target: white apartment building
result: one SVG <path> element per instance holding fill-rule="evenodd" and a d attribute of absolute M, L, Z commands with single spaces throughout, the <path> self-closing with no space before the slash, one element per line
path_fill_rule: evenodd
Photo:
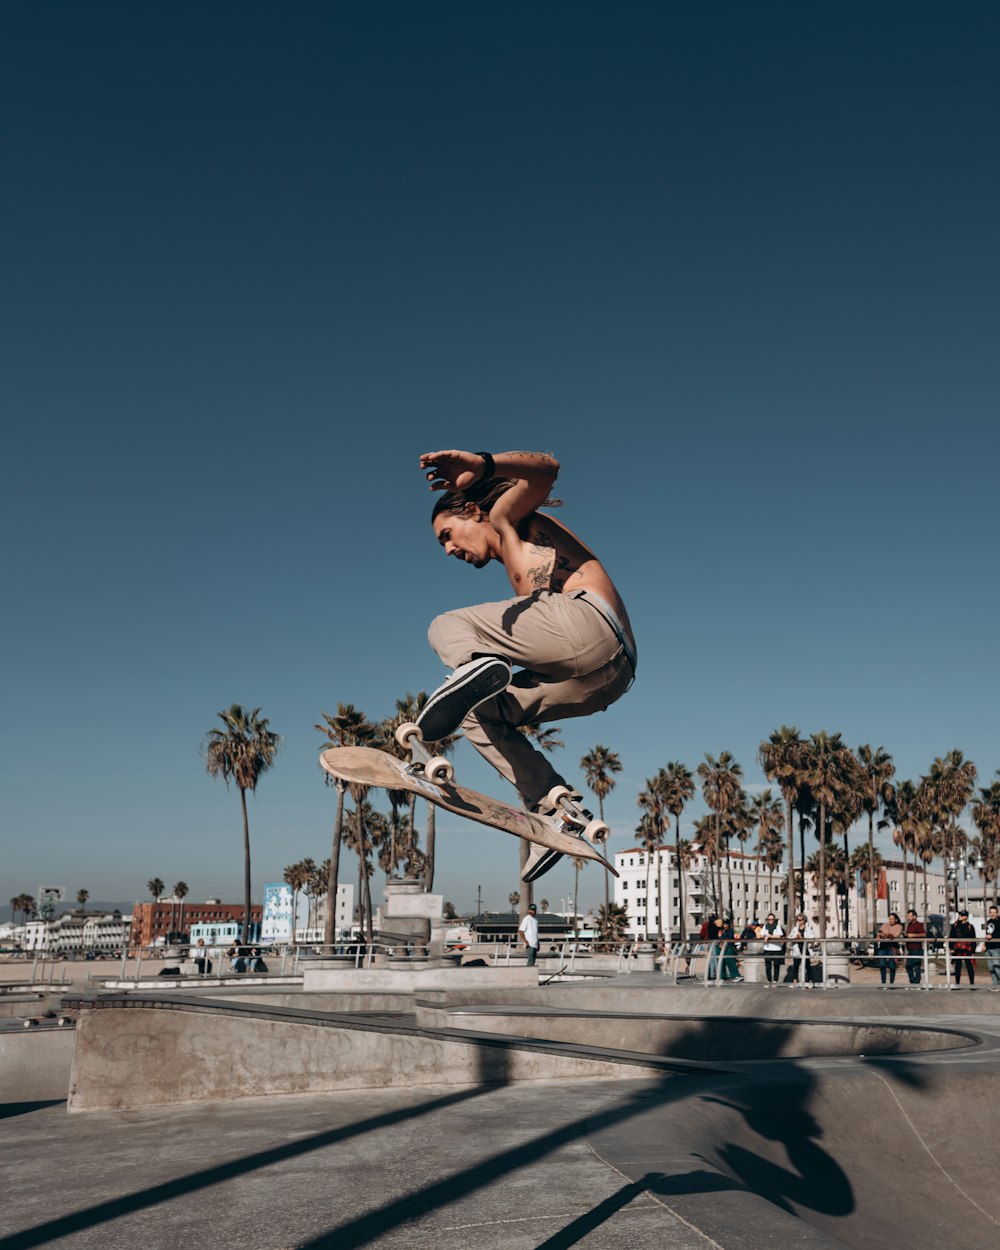
<path fill-rule="evenodd" d="M 122 949 L 127 945 L 131 922 L 131 916 L 123 916 L 117 912 L 106 914 L 77 911 L 63 914 L 50 920 L 37 919 L 16 927 L 15 933 L 23 950 L 36 953 L 73 955 L 88 952 L 109 954 Z"/>
<path fill-rule="evenodd" d="M 662 922 L 664 935 L 679 935 L 682 919 L 681 899 L 683 890 L 683 921 L 688 934 L 695 933 L 710 914 L 732 913 L 738 928 L 754 917 L 763 919 L 771 909 L 781 916 L 784 907 L 783 868 L 768 872 L 757 857 L 733 850 L 727 853 L 719 865 L 710 865 L 702 854 L 693 855 L 690 867 L 681 871 L 677 864 L 674 846 L 666 845 L 656 852 L 648 853 L 640 846 L 617 852 L 613 861 L 620 875 L 614 885 L 614 902 L 627 908 L 629 932 L 646 938 L 658 932 L 658 908 L 662 903 Z M 718 879 L 721 874 L 721 898 Z"/>
<path fill-rule="evenodd" d="M 755 856 L 731 849 L 717 868 L 700 855 L 693 856 L 690 868 L 679 872 L 672 845 L 650 854 L 638 846 L 616 853 L 614 863 L 621 876 L 615 881 L 614 901 L 627 909 L 629 933 L 647 938 L 658 933 L 658 906 L 662 897 L 663 934 L 679 936 L 681 923 L 681 877 L 684 885 L 684 920 L 688 935 L 697 931 L 710 914 L 732 914 L 737 931 L 752 918 L 762 920 L 772 909 L 779 918 L 785 919 L 785 864 L 770 874 Z M 942 871 L 917 869 L 900 861 L 884 861 L 881 893 L 876 899 L 876 917 L 880 924 L 892 910 L 902 917 L 911 905 L 921 918 L 943 916 L 948 924 L 954 917 L 954 887 L 947 884 Z M 846 930 L 850 937 L 868 936 L 871 926 L 871 895 L 853 879 L 846 892 Z M 826 933 L 842 936 L 845 930 L 845 894 L 832 884 L 827 889 Z M 984 886 L 970 881 L 959 885 L 960 903 L 974 915 L 985 912 Z M 820 895 L 809 875 L 805 882 L 805 911 L 814 927 L 819 925 Z"/>

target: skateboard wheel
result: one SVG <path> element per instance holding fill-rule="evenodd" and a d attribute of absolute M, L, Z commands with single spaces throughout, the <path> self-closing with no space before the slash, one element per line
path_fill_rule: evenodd
<path fill-rule="evenodd" d="M 422 741 L 422 734 L 418 726 L 412 722 L 403 722 L 397 728 L 395 732 L 395 738 L 398 744 L 404 749 L 410 749 L 411 742 L 418 743 Z"/>
<path fill-rule="evenodd" d="M 562 804 L 564 798 L 572 798 L 573 792 L 567 786 L 559 785 L 552 788 L 546 796 L 544 802 L 549 806 L 552 811 L 558 811 Z"/>
<path fill-rule="evenodd" d="M 611 832 L 609 826 L 604 822 L 598 819 L 589 822 L 582 832 L 581 836 L 585 838 L 593 844 L 599 846 L 607 842 Z"/>
<path fill-rule="evenodd" d="M 454 778 L 454 768 L 451 762 L 442 756 L 435 756 L 428 761 L 424 768 L 424 774 L 433 782 L 438 784 L 451 782 Z"/>

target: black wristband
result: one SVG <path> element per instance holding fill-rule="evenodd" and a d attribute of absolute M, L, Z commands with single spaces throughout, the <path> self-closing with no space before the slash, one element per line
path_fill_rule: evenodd
<path fill-rule="evenodd" d="M 488 451 L 476 451 L 474 454 L 481 456 L 484 461 L 484 471 L 481 480 L 492 479 L 495 475 L 495 468 L 493 456 Z"/>

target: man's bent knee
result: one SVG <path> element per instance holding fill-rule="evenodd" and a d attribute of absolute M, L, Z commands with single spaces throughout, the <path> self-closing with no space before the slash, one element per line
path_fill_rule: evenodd
<path fill-rule="evenodd" d="M 439 657 L 448 667 L 454 668 L 471 657 L 456 652 L 460 630 L 458 619 L 454 612 L 444 613 L 433 619 L 428 629 L 428 639 L 431 647 Z"/>

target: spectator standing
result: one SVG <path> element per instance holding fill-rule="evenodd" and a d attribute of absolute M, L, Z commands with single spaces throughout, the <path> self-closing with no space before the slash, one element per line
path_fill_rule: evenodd
<path fill-rule="evenodd" d="M 957 920 L 951 925 L 948 936 L 955 970 L 956 985 L 961 985 L 961 973 L 963 965 L 966 967 L 970 988 L 974 988 L 975 980 L 975 930 L 968 918 L 968 911 L 963 909 L 959 911 Z"/>
<path fill-rule="evenodd" d="M 527 963 L 528 968 L 534 966 L 537 958 L 539 943 L 537 915 L 537 909 L 535 904 L 530 904 L 527 913 L 521 922 L 518 932 L 526 947 Z"/>
<path fill-rule="evenodd" d="M 736 956 L 736 940 L 732 919 L 727 917 L 723 922 L 720 933 L 720 937 L 722 956 L 721 977 L 722 981 L 742 981 Z"/>
<path fill-rule="evenodd" d="M 911 908 L 906 913 L 905 935 L 907 940 L 905 944 L 906 954 L 905 966 L 909 984 L 915 986 L 920 984 L 926 935 L 926 929 L 922 922 L 918 919 L 916 911 Z"/>
<path fill-rule="evenodd" d="M 705 935 L 708 941 L 709 956 L 705 982 L 716 981 L 719 970 L 718 964 L 720 951 L 719 938 L 723 927 L 717 914 L 711 914 L 705 926 Z"/>
<path fill-rule="evenodd" d="M 773 913 L 769 913 L 761 929 L 766 980 L 769 986 L 777 985 L 780 978 L 780 969 L 784 959 L 783 949 L 784 937 L 784 929 Z"/>
<path fill-rule="evenodd" d="M 792 952 L 792 958 L 784 977 L 785 982 L 795 984 L 799 983 L 803 961 L 806 957 L 806 949 L 808 941 L 813 939 L 815 935 L 804 913 L 796 916 L 795 924 L 789 936 Z M 812 983 L 807 979 L 802 979 L 802 984 L 807 988 L 812 988 Z"/>
<path fill-rule="evenodd" d="M 1000 913 L 996 904 L 989 906 L 989 914 L 984 927 L 986 963 L 991 975 L 991 990 L 1000 992 Z"/>
<path fill-rule="evenodd" d="M 891 912 L 877 933 L 877 946 L 881 983 L 881 988 L 886 988 L 887 973 L 890 985 L 894 985 L 897 961 L 900 949 L 900 939 L 903 933 L 903 926 L 897 913 Z"/>

